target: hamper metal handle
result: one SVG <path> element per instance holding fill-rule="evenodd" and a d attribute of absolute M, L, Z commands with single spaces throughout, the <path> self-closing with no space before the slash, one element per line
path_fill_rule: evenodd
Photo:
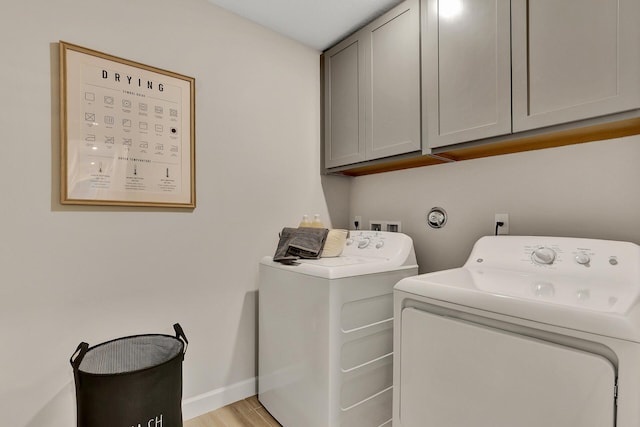
<path fill-rule="evenodd" d="M 183 353 L 185 355 L 189 342 L 182 328 L 179 323 L 177 323 L 173 325 L 173 327 L 176 333 L 176 338 L 182 339 L 184 341 L 185 345 Z"/>
<path fill-rule="evenodd" d="M 77 369 L 85 356 L 88 350 L 89 346 L 89 344 L 85 342 L 81 342 L 78 346 L 77 348 L 71 356 L 70 361 L 71 366 L 75 369 Z M 74 361 L 74 356 L 76 356 L 77 354 L 77 356 Z"/>

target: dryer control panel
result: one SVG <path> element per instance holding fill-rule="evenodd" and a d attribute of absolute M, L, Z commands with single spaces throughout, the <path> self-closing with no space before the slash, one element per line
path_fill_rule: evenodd
<path fill-rule="evenodd" d="M 344 256 L 362 256 L 376 258 L 386 258 L 388 259 L 405 257 L 409 250 L 413 250 L 413 243 L 411 238 L 403 233 L 376 231 L 355 231 L 351 230 L 342 254 Z"/>

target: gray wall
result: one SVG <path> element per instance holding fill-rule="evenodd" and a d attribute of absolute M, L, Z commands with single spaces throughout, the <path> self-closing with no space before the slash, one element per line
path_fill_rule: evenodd
<path fill-rule="evenodd" d="M 475 241 L 481 236 L 494 234 L 494 213 L 508 213 L 510 217 L 510 234 L 524 235 L 578 236 L 592 238 L 630 241 L 640 244 L 640 199 L 638 188 L 640 181 L 640 135 L 625 138 L 460 162 L 354 178 L 351 189 L 350 216 L 361 215 L 367 227 L 370 220 L 402 220 L 402 230 L 413 237 L 421 273 L 456 267 L 464 263 Z M 426 213 L 434 206 L 443 207 L 450 216 L 444 229 L 435 230 L 426 226 Z"/>
<path fill-rule="evenodd" d="M 3 328 L 3 343 L 0 355 L 0 411 L 3 425 L 14 427 L 68 427 L 75 424 L 72 372 L 68 360 L 79 341 L 94 344 L 123 335 L 152 332 L 172 333 L 171 324 L 180 321 L 191 341 L 184 366 L 184 390 L 186 417 L 255 393 L 257 271 L 260 258 L 275 251 L 278 231 L 284 226 L 297 224 L 302 214 L 320 213 L 326 222 L 346 223 L 348 206 L 335 206 L 330 219 L 327 203 L 336 204 L 335 195 L 348 195 L 348 180 L 320 176 L 320 100 L 319 53 L 211 5 L 205 0 L 35 0 L 3 2 L 0 18 L 1 149 L 0 162 L 0 321 Z M 59 174 L 58 80 L 57 43 L 59 39 L 196 78 L 196 169 L 198 207 L 194 211 L 95 207 L 83 208 L 62 207 L 58 202 Z"/>

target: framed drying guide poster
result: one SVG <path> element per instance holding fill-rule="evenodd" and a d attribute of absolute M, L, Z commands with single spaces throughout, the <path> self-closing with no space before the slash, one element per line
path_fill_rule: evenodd
<path fill-rule="evenodd" d="M 60 41 L 61 158 L 61 204 L 180 207 L 195 208 L 195 79 L 109 55 Z"/>

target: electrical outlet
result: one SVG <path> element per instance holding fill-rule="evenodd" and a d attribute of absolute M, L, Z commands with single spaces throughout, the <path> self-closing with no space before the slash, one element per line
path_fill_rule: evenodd
<path fill-rule="evenodd" d="M 495 214 L 494 226 L 495 234 L 498 235 L 508 235 L 509 233 L 509 215 L 507 214 Z M 502 227 L 498 225 L 499 222 L 503 223 Z"/>
<path fill-rule="evenodd" d="M 393 232 L 401 232 L 401 222 L 399 221 L 387 221 L 386 226 L 384 231 Z"/>
<path fill-rule="evenodd" d="M 369 223 L 370 230 L 375 231 L 401 232 L 401 221 L 391 220 L 371 220 Z"/>

